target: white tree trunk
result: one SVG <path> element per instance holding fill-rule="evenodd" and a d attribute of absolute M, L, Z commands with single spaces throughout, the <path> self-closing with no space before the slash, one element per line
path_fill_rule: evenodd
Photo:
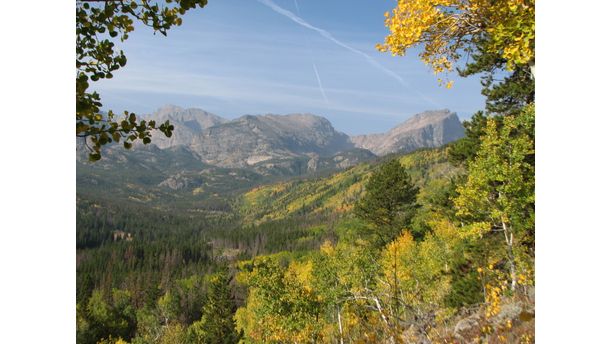
<path fill-rule="evenodd" d="M 502 221 L 502 225 L 506 241 L 509 261 L 510 265 L 511 279 L 511 290 L 514 292 L 516 288 L 517 280 L 516 271 L 513 252 L 513 234 L 509 231 L 508 227 L 504 221 Z"/>
<path fill-rule="evenodd" d="M 339 331 L 340 337 L 340 343 L 343 344 L 344 344 L 343 339 L 343 330 L 341 316 L 340 307 L 337 307 L 337 318 Z"/>

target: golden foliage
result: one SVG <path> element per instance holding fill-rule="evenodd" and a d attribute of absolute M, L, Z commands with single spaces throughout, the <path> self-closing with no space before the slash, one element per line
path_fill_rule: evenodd
<path fill-rule="evenodd" d="M 378 44 L 377 49 L 383 52 L 389 52 L 393 55 L 403 56 L 408 48 L 423 46 L 423 50 L 419 55 L 423 62 L 432 67 L 434 73 L 449 72 L 464 52 L 469 49 L 474 49 L 477 44 L 481 44 L 485 52 L 498 53 L 507 61 L 507 69 L 512 70 L 516 64 L 530 63 L 535 57 L 535 0 L 505 0 L 501 1 L 479 0 L 399 0 L 392 13 L 385 13 L 385 24 L 390 31 L 383 44 Z M 447 82 L 445 87 L 452 88 L 452 82 Z"/>

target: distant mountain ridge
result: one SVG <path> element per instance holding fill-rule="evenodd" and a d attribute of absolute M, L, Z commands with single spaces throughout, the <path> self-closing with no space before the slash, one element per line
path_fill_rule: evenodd
<path fill-rule="evenodd" d="M 336 130 L 326 118 L 310 114 L 270 115 L 246 115 L 232 120 L 228 120 L 200 109 L 185 109 L 169 104 L 142 118 L 159 122 L 170 121 L 175 127 L 172 137 L 168 138 L 158 132 L 153 132 L 152 145 L 136 144 L 131 151 L 125 150 L 121 144 L 104 146 L 103 159 L 95 163 L 87 163 L 87 149 L 81 140 L 77 140 L 77 183 L 82 190 L 97 190 L 104 193 L 119 194 L 143 201 L 159 199 L 180 193 L 203 199 L 240 190 L 269 181 L 310 174 L 323 175 L 373 160 L 388 153 L 406 153 L 421 148 L 441 146 L 463 136 L 463 128 L 456 115 L 447 110 L 423 112 L 414 116 L 386 133 L 351 137 Z"/>
<path fill-rule="evenodd" d="M 246 168 L 256 166 L 267 166 L 271 168 L 276 164 L 286 164 L 289 160 L 307 157 L 314 160 L 309 165 L 315 166 L 314 161 L 322 157 L 331 157 L 348 150 L 365 149 L 379 156 L 394 153 L 406 153 L 417 149 L 438 147 L 463 137 L 464 129 L 456 114 L 447 110 L 427 111 L 417 114 L 385 133 L 355 136 L 351 137 L 336 130 L 326 118 L 312 114 L 264 115 L 245 115 L 236 119 L 228 120 L 200 109 L 183 109 L 174 105 L 166 105 L 146 118 L 158 121 L 170 120 L 175 126 L 173 136 L 169 139 L 157 132 L 152 142 L 160 148 L 183 146 L 187 147 L 206 164 L 229 168 Z"/>
<path fill-rule="evenodd" d="M 421 148 L 430 148 L 439 147 L 450 142 L 460 139 L 464 136 L 464 128 L 456 114 L 447 110 L 440 110 L 436 111 L 427 111 L 417 114 L 385 133 L 355 136 L 351 137 L 351 141 L 359 148 L 367 149 L 379 156 L 388 154 L 401 152 L 406 153 Z"/>
<path fill-rule="evenodd" d="M 132 152 L 124 152 L 122 145 L 111 145 L 105 148 L 102 161 L 92 165 L 92 169 L 111 169 L 118 164 L 136 163 L 146 169 L 157 170 L 168 178 L 175 178 L 159 185 L 173 188 L 187 184 L 177 181 L 197 175 L 204 166 L 226 169 L 244 169 L 262 176 L 296 176 L 314 172 L 343 169 L 391 153 L 407 153 L 416 149 L 438 147 L 462 137 L 465 131 L 456 114 L 446 110 L 424 112 L 411 117 L 386 133 L 355 136 L 351 137 L 336 130 L 326 118 L 311 114 L 267 115 L 247 115 L 229 120 L 197 108 L 186 109 L 173 105 L 167 105 L 142 118 L 160 123 L 169 120 L 175 127 L 172 137 L 168 138 L 161 133 L 154 131 L 151 145 L 136 144 Z M 87 150 L 77 141 L 77 159 L 84 163 L 87 159 Z M 168 157 L 175 156 L 171 159 L 173 166 L 192 166 L 169 172 Z"/>
<path fill-rule="evenodd" d="M 347 135 L 336 131 L 328 120 L 322 117 L 309 114 L 292 114 L 283 116 L 275 115 L 265 115 L 257 116 L 247 115 L 225 123 L 208 128 L 191 143 L 190 147 L 205 163 L 226 167 L 246 167 L 269 161 L 307 156 L 312 157 L 317 156 L 328 157 L 355 147 Z"/>

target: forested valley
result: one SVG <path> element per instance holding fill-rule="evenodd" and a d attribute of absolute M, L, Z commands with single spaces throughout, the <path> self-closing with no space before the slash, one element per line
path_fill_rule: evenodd
<path fill-rule="evenodd" d="M 534 333 L 534 193 L 533 109 L 532 105 L 513 116 L 487 118 L 476 116 L 469 125 L 466 138 L 444 147 L 384 158 L 377 162 L 359 165 L 328 177 L 294 180 L 258 186 L 230 201 L 229 211 L 159 210 L 128 202 L 103 202 L 85 198 L 78 198 L 77 263 L 78 341 L 87 343 L 123 341 L 137 343 L 218 342 L 219 338 L 248 342 L 416 342 L 426 340 L 438 342 L 487 338 L 491 342 L 532 342 Z"/>
<path fill-rule="evenodd" d="M 419 58 L 440 76 L 440 85 L 454 87 L 447 73 L 481 77 L 486 106 L 464 123 L 465 137 L 440 147 L 393 154 L 317 176 L 256 180 L 249 174 L 223 179 L 230 170 L 216 169 L 215 189 L 202 192 L 166 192 L 153 195 L 133 181 L 148 178 L 142 164 L 132 164 L 134 172 L 124 184 L 111 167 L 104 171 L 117 182 L 111 187 L 94 178 L 81 179 L 77 193 L 76 267 L 77 273 L 76 338 L 81 343 L 535 343 L 535 1 L 400 1 L 384 21 L 390 32 L 378 50 L 401 56 L 409 49 L 420 45 Z M 171 138 L 173 127 L 170 123 L 138 122 L 133 113 L 117 123 L 100 115 L 99 95 L 87 92 L 88 81 L 113 76 L 83 62 L 77 77 L 77 134 L 91 139 L 89 158 L 95 164 L 103 163 L 103 145 L 122 142 L 126 150 L 141 141 L 144 146 L 152 141 L 149 131 L 158 130 Z M 129 4 L 108 2 L 99 11 L 85 2 L 77 7 L 77 32 L 85 43 L 95 40 L 94 25 L 127 33 L 134 29 L 126 18 L 111 21 L 121 13 L 134 13 Z M 181 22 L 180 14 L 207 1 L 167 1 L 177 6 L 162 13 L 156 6 L 143 7 L 141 20 L 155 19 L 150 26 L 160 33 Z M 105 62 L 112 72 L 125 64 L 124 52 Z"/>

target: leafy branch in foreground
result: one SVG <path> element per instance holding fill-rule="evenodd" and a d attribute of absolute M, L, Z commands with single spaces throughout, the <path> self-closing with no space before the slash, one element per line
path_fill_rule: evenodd
<path fill-rule="evenodd" d="M 505 61 L 505 68 L 511 71 L 521 65 L 529 65 L 535 69 L 535 0 L 514 0 L 502 1 L 480 0 L 399 0 L 392 13 L 385 13 L 385 24 L 390 32 L 383 44 L 377 44 L 378 50 L 402 57 L 407 49 L 422 45 L 423 49 L 419 54 L 420 59 L 432 68 L 435 74 L 450 72 L 462 56 L 469 58 L 471 54 L 496 54 Z M 452 82 L 448 81 L 447 88 L 452 87 Z"/>
<path fill-rule="evenodd" d="M 170 28 L 181 25 L 183 15 L 189 10 L 198 7 L 202 8 L 207 4 L 207 0 L 165 0 L 165 6 L 155 1 L 146 0 L 88 1 L 77 1 L 76 15 L 76 137 L 89 138 L 90 160 L 95 161 L 101 159 L 101 147 L 108 143 L 122 141 L 125 148 L 129 150 L 134 142 L 140 140 L 145 144 L 151 143 L 151 130 L 160 130 L 169 138 L 174 128 L 168 121 L 158 126 L 154 121 L 137 121 L 135 114 L 125 110 L 123 120 L 116 119 L 116 114 L 109 110 L 106 114 L 101 113 L 102 102 L 99 93 L 89 91 L 90 82 L 112 78 L 115 71 L 125 66 L 128 60 L 122 50 L 117 50 L 115 44 L 117 40 L 122 42 L 128 39 L 129 35 L 134 29 L 134 22 L 138 21 L 165 36 Z"/>

